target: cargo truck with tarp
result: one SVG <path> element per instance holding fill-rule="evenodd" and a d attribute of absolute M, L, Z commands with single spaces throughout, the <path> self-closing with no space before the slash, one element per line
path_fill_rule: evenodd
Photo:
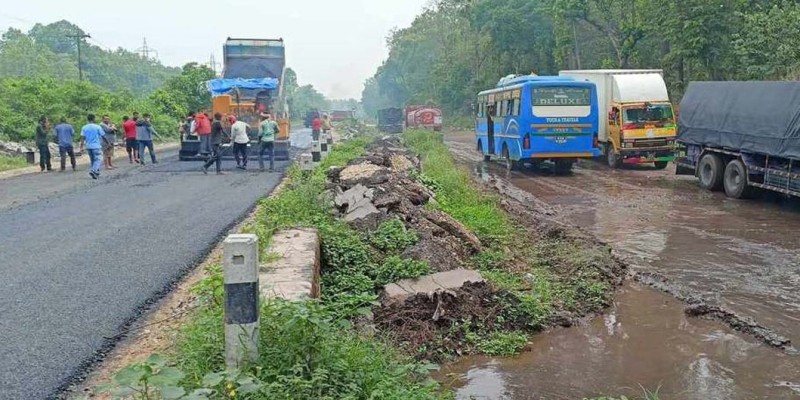
<path fill-rule="evenodd" d="M 247 122 L 250 126 L 248 133 L 251 139 L 248 152 L 252 156 L 257 156 L 259 151 L 258 136 L 259 114 L 270 113 L 278 123 L 280 131 L 277 135 L 274 147 L 276 159 L 289 159 L 289 109 L 283 89 L 285 65 L 285 49 L 283 39 L 250 39 L 228 38 L 223 46 L 224 60 L 224 69 L 222 78 L 212 80 L 206 83 L 207 89 L 213 95 L 211 114 L 218 113 L 225 115 L 235 115 L 237 119 Z M 194 135 L 187 135 L 183 137 L 180 153 L 180 160 L 191 160 L 206 159 L 200 153 L 199 139 Z M 222 153 L 226 156 L 231 156 L 230 151 Z M 227 118 L 222 122 L 227 123 Z"/>
<path fill-rule="evenodd" d="M 676 130 L 675 117 L 668 93 L 662 70 L 620 70 L 584 70 L 562 71 L 558 74 L 580 80 L 587 80 L 596 84 L 600 117 L 598 138 L 608 165 L 614 169 L 625 164 L 640 164 L 653 163 L 657 169 L 665 169 L 674 158 Z"/>
<path fill-rule="evenodd" d="M 701 187 L 710 190 L 724 190 L 729 197 L 746 198 L 759 188 L 800 197 L 800 82 L 750 82 L 691 82 L 681 102 L 678 123 L 678 141 L 684 148 L 676 161 L 678 174 L 698 176 Z"/>

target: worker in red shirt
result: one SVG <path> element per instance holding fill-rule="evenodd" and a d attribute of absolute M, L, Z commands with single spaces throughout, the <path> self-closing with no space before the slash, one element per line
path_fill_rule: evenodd
<path fill-rule="evenodd" d="M 211 122 L 208 116 L 199 109 L 195 116 L 195 130 L 191 133 L 197 135 L 200 140 L 200 155 L 207 155 L 211 153 L 211 142 L 210 137 L 212 129 L 211 128 Z"/>
<path fill-rule="evenodd" d="M 129 163 L 138 163 L 139 159 L 138 150 L 138 144 L 136 138 L 136 121 L 132 119 L 125 115 L 123 118 L 123 124 L 122 124 L 124 132 L 126 150 L 129 157 Z"/>
<path fill-rule="evenodd" d="M 312 140 L 317 141 L 319 140 L 321 130 L 322 126 L 322 122 L 320 118 L 318 113 L 317 112 L 312 120 Z"/>

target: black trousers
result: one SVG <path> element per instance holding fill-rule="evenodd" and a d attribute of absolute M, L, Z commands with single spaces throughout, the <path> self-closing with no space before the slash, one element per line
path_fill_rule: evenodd
<path fill-rule="evenodd" d="M 248 160 L 248 143 L 233 143 L 233 149 L 234 155 L 237 165 L 238 166 L 242 166 L 246 167 Z"/>
<path fill-rule="evenodd" d="M 268 152 L 269 154 L 269 166 L 270 170 L 274 169 L 274 142 L 270 141 L 266 142 L 261 142 L 261 148 L 259 154 L 259 165 L 262 170 L 264 169 L 264 154 Z"/>
<path fill-rule="evenodd" d="M 59 146 L 60 156 L 60 168 L 63 172 L 66 168 L 66 160 L 67 156 L 69 156 L 72 168 L 74 171 L 76 168 L 76 160 L 74 152 L 74 148 L 73 145 L 68 145 L 64 146 Z"/>
<path fill-rule="evenodd" d="M 211 147 L 211 155 L 209 159 L 205 162 L 204 168 L 209 168 L 212 164 L 216 163 L 216 172 L 221 172 L 221 144 L 212 144 Z"/>
<path fill-rule="evenodd" d="M 49 145 L 39 145 L 38 147 L 40 154 L 40 166 L 42 171 L 46 170 L 52 170 L 51 161 L 51 154 L 49 150 Z"/>

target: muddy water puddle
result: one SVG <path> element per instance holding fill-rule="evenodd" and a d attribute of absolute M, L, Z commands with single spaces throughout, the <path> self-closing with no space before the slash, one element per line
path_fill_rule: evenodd
<path fill-rule="evenodd" d="M 719 305 L 756 321 L 799 344 L 800 336 L 800 202 L 772 197 L 748 201 L 728 200 L 723 194 L 706 192 L 698 188 L 695 179 L 649 168 L 611 170 L 594 162 L 582 163 L 570 176 L 555 176 L 546 172 L 508 171 L 493 163 L 483 163 L 472 149 L 471 137 L 461 137 L 449 142 L 461 163 L 485 178 L 499 177 L 554 207 L 559 218 L 587 229 L 609 244 L 639 271 L 660 273 L 679 287 L 691 290 L 710 304 Z M 602 394 L 640 394 L 639 384 L 651 390 L 661 385 L 661 398 L 697 399 L 800 398 L 800 356 L 767 347 L 718 323 L 683 316 L 683 304 L 671 297 L 639 286 L 622 289 L 616 305 L 608 315 L 583 326 L 536 336 L 531 352 L 510 360 L 471 359 L 452 367 L 463 393 L 478 395 L 485 389 L 487 398 L 574 398 Z"/>
<path fill-rule="evenodd" d="M 607 314 L 584 325 L 534 336 L 530 351 L 513 358 L 497 359 L 482 357 L 469 358 L 444 368 L 436 378 L 456 391 L 458 399 L 579 399 L 589 396 L 610 395 L 641 396 L 643 387 L 652 391 L 658 388 L 661 399 L 790 399 L 800 397 L 800 372 L 796 357 L 771 349 L 714 322 L 685 316 L 682 304 L 677 300 L 648 288 L 632 285 L 620 290 L 614 305 Z"/>

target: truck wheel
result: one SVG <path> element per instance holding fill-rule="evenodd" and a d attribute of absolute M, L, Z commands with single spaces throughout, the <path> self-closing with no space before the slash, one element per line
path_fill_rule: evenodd
<path fill-rule="evenodd" d="M 608 166 L 613 169 L 621 168 L 622 164 L 622 158 L 619 153 L 616 152 L 613 147 L 614 144 L 608 143 L 606 149 Z"/>
<path fill-rule="evenodd" d="M 664 161 L 659 161 L 654 163 L 655 167 L 657 170 L 661 170 L 666 169 L 669 163 L 670 162 Z"/>
<path fill-rule="evenodd" d="M 746 166 L 740 159 L 735 159 L 730 161 L 725 169 L 723 183 L 725 192 L 728 197 L 739 199 L 747 198 L 751 196 L 753 188 L 748 185 L 748 175 Z"/>
<path fill-rule="evenodd" d="M 711 191 L 717 191 L 723 188 L 724 168 L 721 158 L 717 155 L 712 153 L 708 153 L 702 157 L 698 165 L 698 176 L 701 187 Z"/>

